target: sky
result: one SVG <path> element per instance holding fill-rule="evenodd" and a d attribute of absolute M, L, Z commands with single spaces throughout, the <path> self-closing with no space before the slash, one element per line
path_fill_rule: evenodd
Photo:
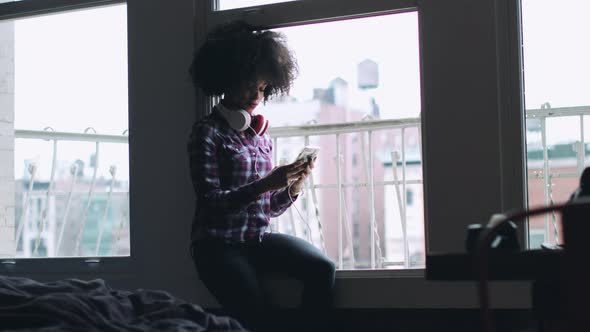
<path fill-rule="evenodd" d="M 56 131 L 82 133 L 90 126 L 99 134 L 121 135 L 128 127 L 127 36 L 126 5 L 116 5 L 100 8 L 21 19 L 15 20 L 15 129 L 43 130 L 47 126 Z M 15 148 L 15 176 L 20 179 L 25 170 L 25 160 L 35 161 L 38 165 L 40 179 L 49 179 L 53 144 L 47 141 L 18 139 Z M 128 182 L 128 153 L 126 144 L 101 144 L 98 177 L 110 178 L 109 165 L 117 165 L 117 178 Z M 58 147 L 58 159 L 63 161 L 57 168 L 68 170 L 71 163 L 79 158 L 89 165 L 91 156 L 96 148 L 94 143 L 59 142 Z M 86 168 L 85 176 L 92 176 L 92 169 Z"/>
<path fill-rule="evenodd" d="M 15 128 L 39 130 L 49 126 L 58 131 L 83 132 L 86 127 L 93 127 L 98 133 L 119 135 L 128 127 L 126 21 L 125 4 L 101 8 L 15 20 L 15 89 L 16 93 Z M 384 118 L 418 117 L 420 112 L 420 91 L 418 35 L 418 19 L 416 13 L 400 14 L 281 29 L 298 59 L 300 74 L 290 95 L 298 101 L 305 102 L 312 98 L 313 88 L 326 88 L 336 76 L 349 82 L 351 107 L 364 108 L 368 97 L 375 97 Z M 561 0 L 557 6 L 555 0 L 522 0 L 525 79 L 525 101 L 527 109 L 538 108 L 547 101 L 554 107 L 590 105 L 590 21 L 585 17 L 590 10 L 590 0 Z M 19 178 L 24 170 L 24 159 L 48 160 L 51 149 L 49 142 L 37 142 L 35 147 L 18 139 L 17 144 L 15 172 Z M 377 89 L 361 92 L 356 87 L 356 65 L 366 59 L 371 59 L 379 65 L 380 84 Z M 579 123 L 576 118 L 548 122 L 548 138 L 550 143 L 575 140 L 579 133 Z M 128 177 L 126 149 L 114 146 L 101 148 L 102 174 L 106 176 L 109 164 L 121 164 L 119 174 L 121 178 Z M 63 152 L 80 153 L 89 156 L 94 150 L 94 143 L 72 144 L 61 147 Z M 220 0 L 222 8 L 276 2 L 272 1 Z M 586 137 L 590 137 L 590 125 L 586 125 Z"/>
<path fill-rule="evenodd" d="M 312 98 L 313 88 L 327 88 L 333 79 L 341 78 L 349 83 L 349 95 L 352 108 L 366 108 L 367 100 L 371 96 L 376 99 L 382 113 L 382 118 L 399 118 L 418 117 L 420 112 L 420 84 L 418 23 L 417 14 L 415 12 L 342 21 L 325 24 L 316 24 L 280 29 L 287 37 L 290 47 L 294 50 L 300 69 L 300 75 L 293 88 L 292 95 L 299 100 L 308 100 Z M 362 92 L 357 88 L 357 65 L 367 58 L 378 63 L 379 73 L 379 86 L 373 90 Z"/>
<path fill-rule="evenodd" d="M 537 109 L 547 102 L 553 107 L 585 106 L 590 104 L 590 20 L 586 17 L 590 11 L 590 0 L 522 0 L 523 42 L 523 53 L 525 89 L 525 109 Z M 549 144 L 580 140 L 580 122 L 578 117 L 570 118 L 553 119 L 547 123 L 547 140 Z M 590 128 L 588 117 L 585 117 L 585 133 L 586 143 L 590 138 Z"/>

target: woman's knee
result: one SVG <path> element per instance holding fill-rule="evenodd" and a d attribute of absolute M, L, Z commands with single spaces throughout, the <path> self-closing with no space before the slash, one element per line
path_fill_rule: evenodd
<path fill-rule="evenodd" d="M 325 280 L 333 282 L 335 275 L 336 266 L 335 266 L 334 262 L 327 257 L 326 256 L 313 260 L 313 264 L 310 264 L 310 268 L 309 271 L 313 279 L 318 279 Z"/>

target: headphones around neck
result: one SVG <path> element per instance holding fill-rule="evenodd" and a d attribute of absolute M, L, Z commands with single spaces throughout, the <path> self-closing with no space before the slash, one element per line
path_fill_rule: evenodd
<path fill-rule="evenodd" d="M 244 131 L 249 128 L 253 130 L 256 134 L 260 136 L 264 134 L 268 128 L 269 124 L 269 121 L 265 119 L 263 115 L 259 114 L 251 115 L 247 112 L 243 110 L 229 110 L 219 102 L 215 107 L 232 128 L 238 131 Z"/>

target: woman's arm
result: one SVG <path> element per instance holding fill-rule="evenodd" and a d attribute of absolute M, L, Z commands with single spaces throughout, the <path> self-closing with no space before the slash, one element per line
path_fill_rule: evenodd
<path fill-rule="evenodd" d="M 303 163 L 303 167 L 297 176 L 297 179 L 292 182 L 290 186 L 271 192 L 270 205 L 271 217 L 276 217 L 285 212 L 287 208 L 291 206 L 301 193 L 306 179 L 314 168 L 315 164 L 315 159 L 308 163 Z"/>
<path fill-rule="evenodd" d="M 271 192 L 270 197 L 270 217 L 278 217 L 288 209 L 297 198 L 299 194 L 289 197 L 289 187 L 277 190 Z"/>

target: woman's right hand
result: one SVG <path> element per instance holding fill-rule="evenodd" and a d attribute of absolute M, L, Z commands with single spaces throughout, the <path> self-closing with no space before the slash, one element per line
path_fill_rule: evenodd
<path fill-rule="evenodd" d="M 259 194 L 269 191 L 274 190 L 281 189 L 286 187 L 299 178 L 302 172 L 306 171 L 307 163 L 303 160 L 298 160 L 292 163 L 280 166 L 274 168 L 265 176 L 259 180 L 258 188 Z"/>

